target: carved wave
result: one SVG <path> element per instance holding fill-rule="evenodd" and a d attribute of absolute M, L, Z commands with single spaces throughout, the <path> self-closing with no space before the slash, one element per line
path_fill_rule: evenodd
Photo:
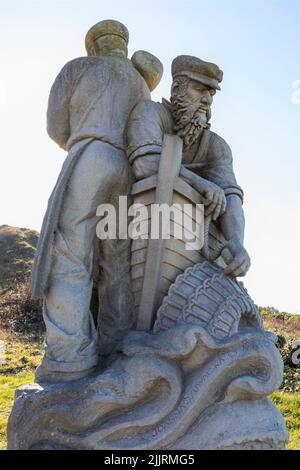
<path fill-rule="evenodd" d="M 191 429 L 195 420 L 209 407 L 216 403 L 227 403 L 237 400 L 255 400 L 265 397 L 279 386 L 282 378 L 282 366 L 280 356 L 276 349 L 273 336 L 266 332 L 239 334 L 225 340 L 217 340 L 199 325 L 181 325 L 155 334 L 140 332 L 131 332 L 122 345 L 123 356 L 101 374 L 70 384 L 55 385 L 43 388 L 36 384 L 19 390 L 9 422 L 8 434 L 9 448 L 14 449 L 156 449 L 170 448 Z M 206 352 L 205 361 L 200 364 L 196 360 L 188 373 L 184 373 L 185 365 L 197 351 L 202 356 Z"/>

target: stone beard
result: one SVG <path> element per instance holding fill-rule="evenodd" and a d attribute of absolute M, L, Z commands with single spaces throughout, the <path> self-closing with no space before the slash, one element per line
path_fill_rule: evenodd
<path fill-rule="evenodd" d="M 208 123 L 211 117 L 211 113 L 210 108 L 206 113 L 206 119 L 204 119 L 204 113 L 202 107 L 201 101 L 190 100 L 187 96 L 186 92 L 190 79 L 186 77 L 179 77 L 174 80 L 171 92 L 172 114 L 175 124 L 174 130 L 176 131 L 177 135 L 183 139 L 184 147 L 187 148 L 191 147 L 196 141 L 201 134 L 202 130 L 209 127 Z"/>

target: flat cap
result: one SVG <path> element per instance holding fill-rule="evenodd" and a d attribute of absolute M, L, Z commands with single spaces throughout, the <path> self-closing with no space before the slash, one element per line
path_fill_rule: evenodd
<path fill-rule="evenodd" d="M 219 84 L 223 78 L 223 73 L 216 64 L 206 62 L 196 57 L 187 55 L 182 55 L 175 58 L 172 63 L 172 77 L 174 78 L 178 76 L 186 76 L 201 83 L 215 89 L 220 90 Z"/>
<path fill-rule="evenodd" d="M 85 45 L 88 55 L 93 55 L 93 44 L 95 40 L 102 36 L 111 35 L 118 36 L 122 38 L 128 44 L 129 37 L 129 33 L 125 25 L 115 20 L 104 20 L 97 23 L 90 28 L 86 35 L 85 41 Z"/>

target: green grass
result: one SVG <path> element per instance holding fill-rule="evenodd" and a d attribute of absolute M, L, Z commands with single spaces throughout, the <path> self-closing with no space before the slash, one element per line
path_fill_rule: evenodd
<path fill-rule="evenodd" d="M 41 360 L 43 349 L 42 343 L 37 341 L 28 336 L 18 336 L 10 334 L 4 334 L 3 331 L 0 335 L 0 340 L 5 341 L 6 347 L 6 363 L 0 366 L 0 450 L 6 449 L 6 431 L 7 421 L 13 402 L 15 390 L 19 386 L 33 382 L 34 378 L 34 370 Z M 290 441 L 287 447 L 290 450 L 300 450 L 300 393 L 288 393 L 279 391 L 272 394 L 271 399 L 279 409 L 285 418 L 287 427 L 290 433 Z"/>
<path fill-rule="evenodd" d="M 10 374 L 4 375 L 0 375 L 0 450 L 6 449 L 6 431 L 7 421 L 12 405 L 16 388 L 22 385 L 27 384 L 32 382 L 34 377 L 34 372 L 22 372 L 15 375 Z"/>
<path fill-rule="evenodd" d="M 287 450 L 300 450 L 300 393 L 289 393 L 278 391 L 272 394 L 271 398 L 274 404 L 276 405 L 283 415 L 285 419 L 287 427 L 290 433 L 290 440 L 287 446 Z"/>
<path fill-rule="evenodd" d="M 29 336 L 18 336 L 10 334 L 6 334 L 2 331 L 0 334 L 0 340 L 4 341 L 5 345 L 5 363 L 0 364 L 0 450 L 6 449 L 6 431 L 7 421 L 13 402 L 16 388 L 22 385 L 34 382 L 34 373 L 35 369 L 40 362 L 42 357 L 42 345 L 41 341 L 34 340 Z"/>

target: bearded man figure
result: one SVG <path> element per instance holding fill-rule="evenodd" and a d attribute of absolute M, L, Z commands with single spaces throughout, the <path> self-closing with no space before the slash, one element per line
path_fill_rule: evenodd
<path fill-rule="evenodd" d="M 176 134 L 183 139 L 183 155 L 180 176 L 203 196 L 206 216 L 210 216 L 214 221 L 218 221 L 219 226 L 227 242 L 221 254 L 226 264 L 224 273 L 233 277 L 244 276 L 250 267 L 250 258 L 243 244 L 244 236 L 243 191 L 237 183 L 232 166 L 232 154 L 229 146 L 220 136 L 210 130 L 211 107 L 216 90 L 221 90 L 219 85 L 224 75 L 217 65 L 202 60 L 192 56 L 183 55 L 175 58 L 172 64 L 172 75 L 173 79 L 170 102 L 164 99 L 159 103 L 148 101 L 139 102 L 132 112 L 128 124 L 128 147 L 127 154 L 137 181 L 157 173 L 160 159 L 164 134 Z"/>

